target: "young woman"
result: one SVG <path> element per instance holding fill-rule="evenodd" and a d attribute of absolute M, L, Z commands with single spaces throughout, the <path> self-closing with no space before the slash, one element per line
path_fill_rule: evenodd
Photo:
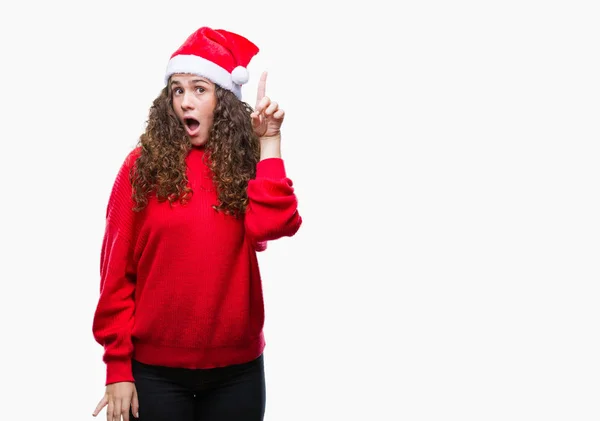
<path fill-rule="evenodd" d="M 280 146 L 284 111 L 265 94 L 266 72 L 261 76 L 255 110 L 241 100 L 241 86 L 248 81 L 247 64 L 260 50 L 243 36 L 226 31 L 203 27 L 194 32 L 169 59 L 164 87 L 151 106 L 146 129 L 137 146 L 126 158 L 116 178 L 107 207 L 105 232 L 101 251 L 100 294 L 93 322 L 93 336 L 104 348 L 103 359 L 107 366 L 106 392 L 92 415 L 96 416 L 106 406 L 108 421 L 127 420 L 132 416 L 144 421 L 263 420 L 266 400 L 263 355 L 265 344 L 263 333 L 264 312 L 261 279 L 256 252 L 265 250 L 267 242 L 295 234 L 302 223 L 293 186 L 286 174 Z"/>

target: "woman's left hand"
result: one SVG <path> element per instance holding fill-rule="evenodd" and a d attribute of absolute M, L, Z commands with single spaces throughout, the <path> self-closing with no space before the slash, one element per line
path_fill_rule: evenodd
<path fill-rule="evenodd" d="M 251 114 L 253 129 L 259 138 L 271 138 L 280 136 L 280 130 L 285 114 L 284 110 L 279 108 L 278 103 L 273 101 L 265 95 L 266 89 L 266 83 L 267 73 L 266 71 L 262 73 L 258 86 L 257 100 L 255 109 Z"/>

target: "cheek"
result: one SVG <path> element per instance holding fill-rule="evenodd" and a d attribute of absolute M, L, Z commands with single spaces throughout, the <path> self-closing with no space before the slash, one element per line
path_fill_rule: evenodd
<path fill-rule="evenodd" d="M 209 111 L 212 115 L 212 112 L 213 114 L 217 104 L 217 100 L 215 95 L 212 95 L 209 99 L 208 97 L 206 103 L 205 107 L 207 114 Z"/>
<path fill-rule="evenodd" d="M 173 99 L 172 102 L 172 108 L 174 112 L 179 119 L 181 119 L 182 113 L 183 113 L 180 106 L 180 101 Z"/>
<path fill-rule="evenodd" d="M 206 119 L 213 119 L 214 112 L 216 104 L 213 101 L 203 104 L 203 113 Z"/>

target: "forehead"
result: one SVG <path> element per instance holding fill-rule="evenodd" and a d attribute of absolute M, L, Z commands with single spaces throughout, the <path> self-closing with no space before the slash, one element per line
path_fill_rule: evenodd
<path fill-rule="evenodd" d="M 210 80 L 204 77 L 198 75 L 182 73 L 178 73 L 171 76 L 171 83 L 180 84 L 185 84 L 194 83 L 200 81 L 207 82 L 205 83 L 213 84 Z"/>

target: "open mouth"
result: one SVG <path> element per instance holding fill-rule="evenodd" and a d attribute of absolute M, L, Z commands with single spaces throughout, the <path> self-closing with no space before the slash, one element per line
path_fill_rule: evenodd
<path fill-rule="evenodd" d="M 189 135 L 193 135 L 197 132 L 200 125 L 199 121 L 193 118 L 185 118 L 184 120 L 184 124 Z"/>

